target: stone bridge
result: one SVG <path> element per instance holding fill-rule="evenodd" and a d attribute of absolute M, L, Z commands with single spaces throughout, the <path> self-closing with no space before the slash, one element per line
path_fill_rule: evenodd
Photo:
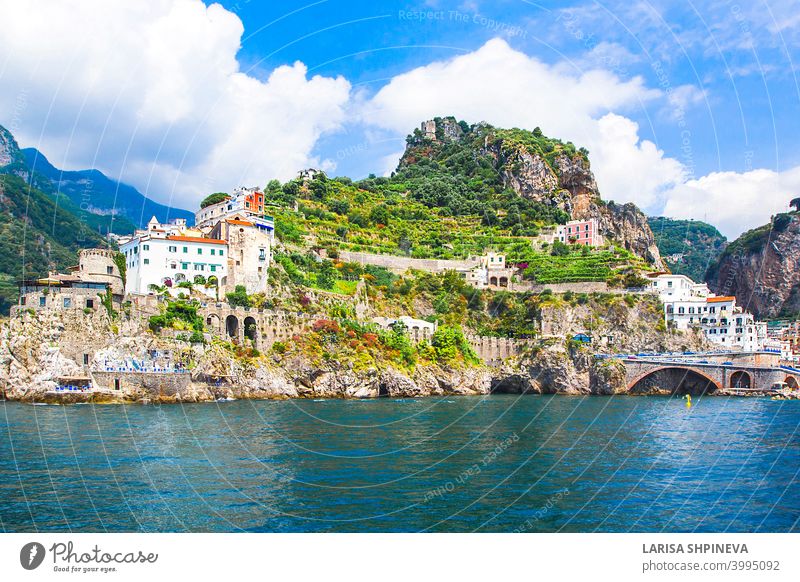
<path fill-rule="evenodd" d="M 800 388 L 800 370 L 780 366 L 779 355 L 767 352 L 722 353 L 682 355 L 658 354 L 643 356 L 623 356 L 618 358 L 625 368 L 625 379 L 627 392 L 648 392 L 656 388 L 669 390 L 676 393 L 701 394 L 705 392 L 758 393 L 769 391 L 775 384 L 785 383 L 793 390 Z"/>

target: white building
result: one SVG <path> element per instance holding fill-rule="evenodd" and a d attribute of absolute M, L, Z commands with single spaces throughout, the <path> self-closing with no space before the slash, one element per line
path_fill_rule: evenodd
<path fill-rule="evenodd" d="M 650 289 L 654 292 L 658 294 L 663 303 L 667 303 L 673 301 L 688 301 L 694 299 L 702 299 L 713 295 L 705 283 L 695 283 L 690 277 L 683 275 L 661 273 L 650 277 L 651 279 Z"/>
<path fill-rule="evenodd" d="M 651 290 L 656 293 L 664 304 L 665 320 L 673 323 L 676 329 L 684 331 L 694 328 L 700 329 L 707 339 L 725 349 L 740 349 L 746 351 L 756 351 L 764 349 L 767 336 L 766 322 L 756 322 L 753 315 L 736 306 L 736 298 L 732 296 L 717 296 L 710 292 L 706 284 L 698 284 L 686 275 L 662 274 L 652 275 Z"/>
<path fill-rule="evenodd" d="M 181 282 L 193 282 L 200 276 L 206 280 L 211 276 L 216 277 L 220 288 L 224 288 L 227 281 L 227 242 L 220 240 L 166 233 L 158 230 L 136 236 L 121 246 L 120 250 L 126 257 L 127 271 L 125 289 L 126 293 L 144 295 L 151 293 L 150 285 L 167 286 L 174 295 L 179 292 Z M 206 287 L 202 284 L 194 286 L 195 290 L 202 292 L 211 297 L 217 297 L 217 286 Z"/>

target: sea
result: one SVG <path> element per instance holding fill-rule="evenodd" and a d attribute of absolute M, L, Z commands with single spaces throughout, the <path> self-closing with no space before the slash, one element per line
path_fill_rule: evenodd
<path fill-rule="evenodd" d="M 0 401 L 0 530 L 7 532 L 787 532 L 800 530 L 800 401 L 774 401 L 764 398 L 698 397 L 690 405 L 679 397 L 494 395 L 405 399 L 245 401 L 159 405 L 36 405 Z"/>

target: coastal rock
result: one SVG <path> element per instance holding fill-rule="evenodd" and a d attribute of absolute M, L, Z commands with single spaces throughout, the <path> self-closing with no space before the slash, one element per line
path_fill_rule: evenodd
<path fill-rule="evenodd" d="M 711 290 L 720 295 L 735 295 L 738 303 L 760 319 L 788 316 L 800 312 L 800 214 L 795 212 L 776 216 L 771 223 L 743 234 L 726 248 L 717 263 L 709 268 L 706 278 Z"/>

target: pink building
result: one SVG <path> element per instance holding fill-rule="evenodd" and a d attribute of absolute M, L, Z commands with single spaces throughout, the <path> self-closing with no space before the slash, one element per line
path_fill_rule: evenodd
<path fill-rule="evenodd" d="M 589 219 L 587 220 L 576 220 L 567 222 L 565 225 L 561 225 L 557 228 L 555 239 L 567 244 L 581 244 L 592 247 L 602 246 L 604 243 L 603 238 L 599 233 L 597 219 Z"/>

